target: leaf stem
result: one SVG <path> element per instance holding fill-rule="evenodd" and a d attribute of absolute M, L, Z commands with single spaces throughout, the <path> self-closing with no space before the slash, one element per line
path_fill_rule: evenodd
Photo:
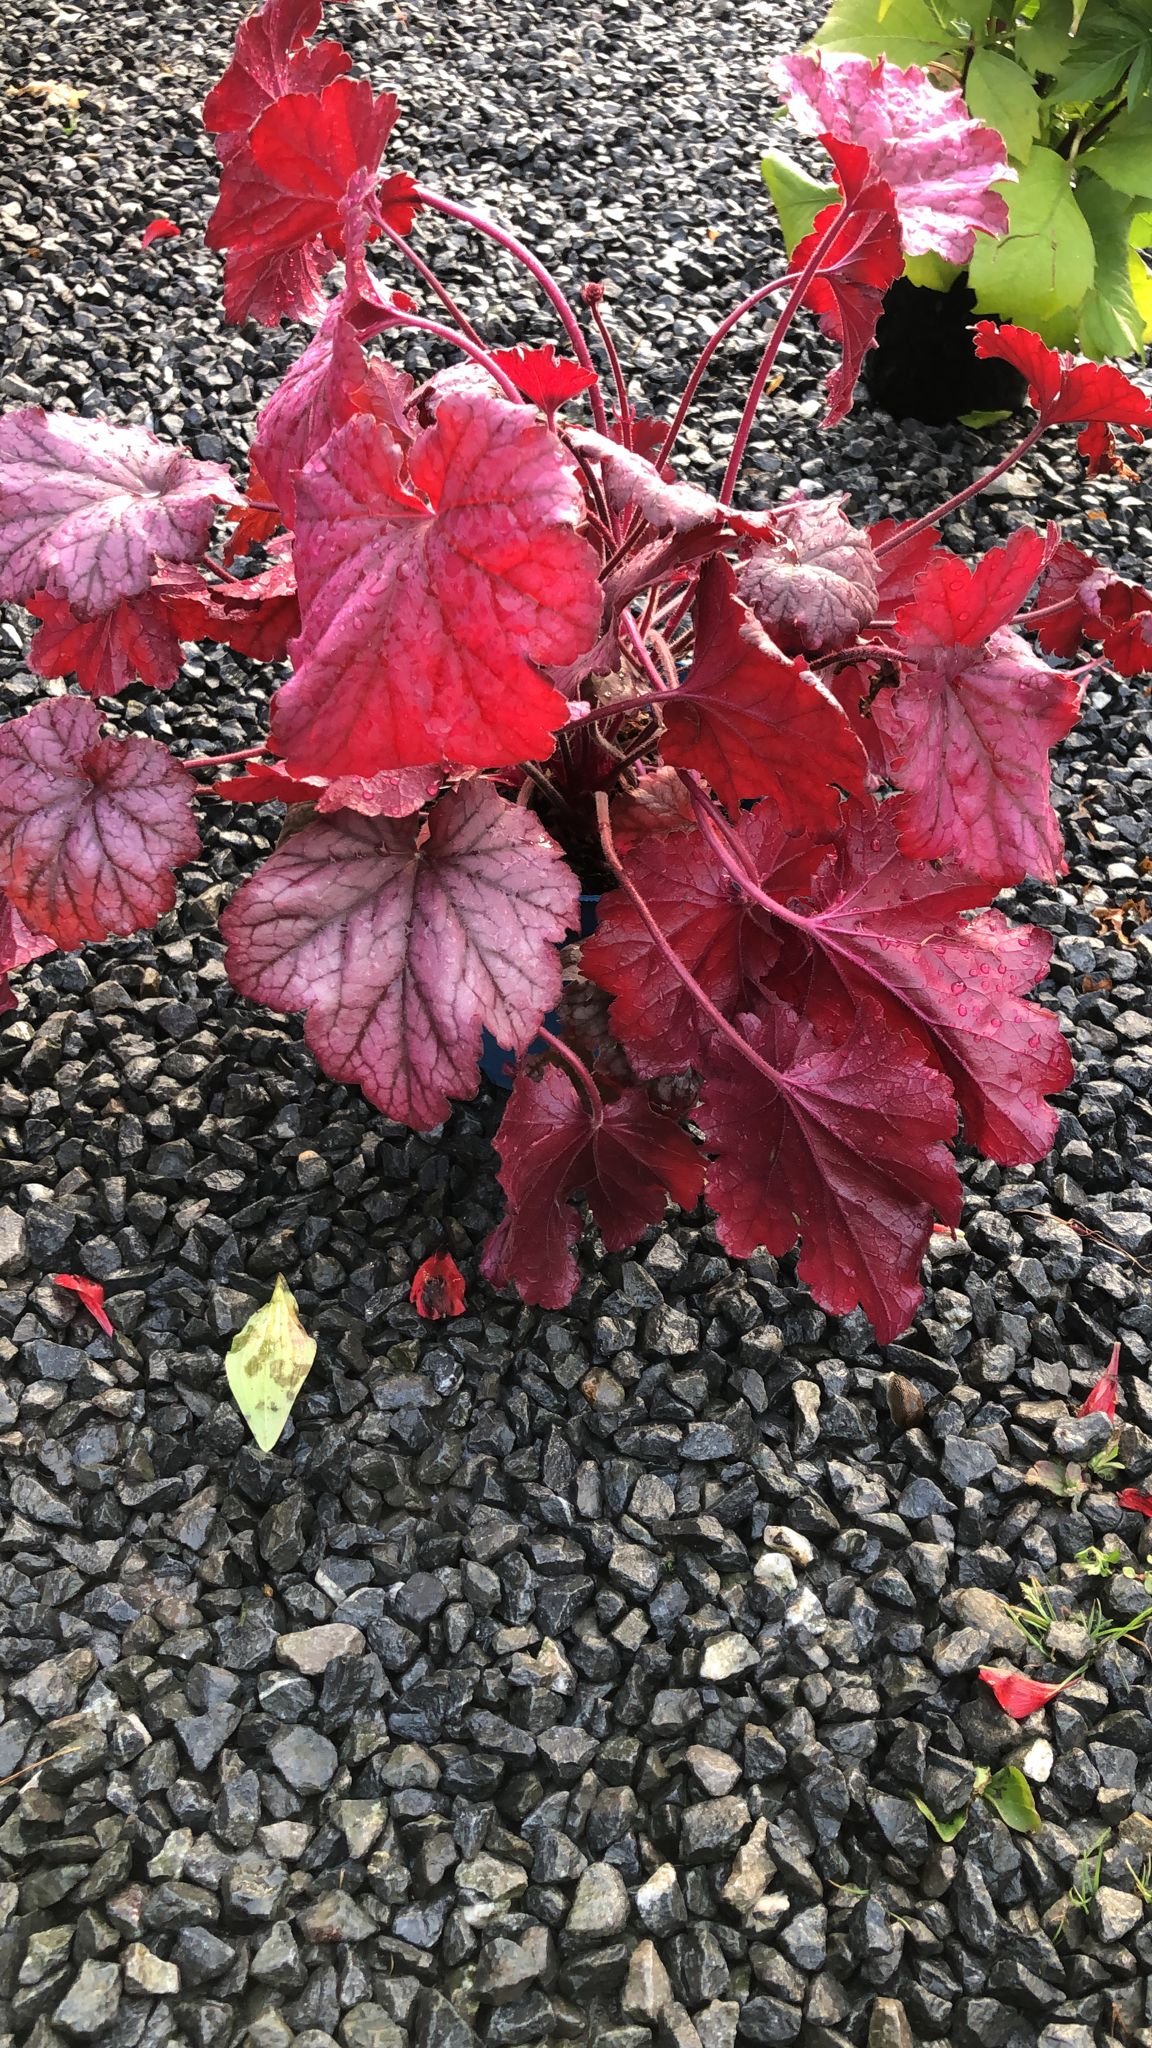
<path fill-rule="evenodd" d="M 589 390 L 590 401 L 597 430 L 607 435 L 608 421 L 598 374 L 576 315 L 558 283 L 537 257 L 509 232 L 475 211 L 422 186 L 417 186 L 414 197 L 422 204 L 456 219 L 497 243 L 527 268 L 551 303 L 563 326 L 579 363 L 596 376 L 596 382 Z"/>
<path fill-rule="evenodd" d="M 989 487 L 1027 454 L 1040 438 L 1045 429 L 1044 421 L 1038 420 L 1022 439 L 1004 458 L 982 477 L 967 485 L 944 503 L 909 525 L 903 526 L 875 548 L 876 558 L 881 559 L 894 548 L 903 544 L 951 514 L 970 499 Z"/>
<path fill-rule="evenodd" d="M 243 762 L 265 755 L 269 752 L 269 747 L 265 744 L 239 751 L 212 756 L 198 757 L 179 764 L 190 770 L 206 769 Z"/>
<path fill-rule="evenodd" d="M 431 334 L 463 352 L 488 372 L 497 383 L 505 396 L 520 407 L 525 403 L 522 396 L 513 382 L 492 358 L 485 348 L 468 340 L 465 336 L 437 321 L 422 316 L 390 310 L 384 331 L 398 327 Z"/>
<path fill-rule="evenodd" d="M 605 859 L 648 930 L 660 954 L 692 995 L 718 1032 L 778 1089 L 782 1087 L 782 1076 L 754 1050 L 711 1000 L 672 946 L 648 905 L 627 874 L 615 846 L 611 828 L 607 792 L 598 791 L 595 798 L 599 835 Z"/>
<path fill-rule="evenodd" d="M 622 445 L 628 450 L 632 449 L 631 415 L 626 384 L 618 352 L 602 310 L 603 286 L 585 287 L 583 302 L 590 313 L 608 357 L 615 390 Z"/>
<path fill-rule="evenodd" d="M 620 622 L 630 643 L 632 654 L 651 681 L 655 695 L 668 695 L 668 685 L 646 645 L 636 621 L 630 612 L 621 613 Z"/>
<path fill-rule="evenodd" d="M 565 1062 L 572 1072 L 585 1096 L 595 1129 L 599 1128 L 603 1120 L 603 1100 L 590 1069 L 568 1045 L 541 1024 L 538 1035 L 551 1050 Z"/>
<path fill-rule="evenodd" d="M 773 280 L 757 289 L 725 316 L 704 346 L 688 379 L 663 443 L 654 460 L 657 469 L 667 460 L 678 437 L 699 385 L 716 350 L 739 321 L 772 293 L 792 289 L 801 273 L 789 272 L 784 277 Z"/>
<path fill-rule="evenodd" d="M 378 212 L 374 217 L 383 234 L 396 251 L 404 258 L 436 296 L 464 335 L 478 347 L 484 347 L 483 338 L 468 320 L 446 287 L 440 282 L 431 266 L 413 249 L 405 237 L 399 234 Z"/>
<path fill-rule="evenodd" d="M 812 282 L 818 273 L 824 259 L 851 213 L 852 207 L 844 202 L 836 211 L 825 232 L 821 235 L 777 320 L 749 391 L 736 435 L 719 497 L 722 504 L 730 504 L 759 403 L 782 344 Z"/>

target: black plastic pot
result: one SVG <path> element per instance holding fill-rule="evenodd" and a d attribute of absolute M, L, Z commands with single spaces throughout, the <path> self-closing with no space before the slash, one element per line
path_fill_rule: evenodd
<path fill-rule="evenodd" d="M 1009 363 L 977 358 L 973 346 L 974 295 L 962 276 L 947 292 L 938 292 L 898 279 L 887 292 L 878 326 L 876 346 L 864 357 L 863 380 L 871 403 L 899 418 L 912 417 L 937 426 L 974 412 L 1017 411 L 1024 405 L 1026 381 Z"/>

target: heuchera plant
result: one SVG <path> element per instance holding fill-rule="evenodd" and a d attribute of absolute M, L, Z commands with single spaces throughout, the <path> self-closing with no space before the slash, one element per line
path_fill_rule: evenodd
<path fill-rule="evenodd" d="M 541 263 L 502 227 L 381 164 L 397 111 L 318 30 L 320 0 L 272 0 L 245 24 L 204 113 L 221 157 L 220 199 L 209 225 L 230 318 L 311 322 L 314 335 L 259 418 L 246 487 L 143 430 L 23 408 L 0 424 L 0 592 L 36 615 L 32 669 L 79 684 L 0 727 L 0 967 L 146 926 L 174 903 L 176 870 L 198 852 L 195 775 L 244 762 L 202 793 L 221 801 L 284 801 L 291 828 L 224 912 L 228 971 L 242 995 L 305 1018 L 306 1039 L 327 1074 L 358 1085 L 387 1116 L 427 1131 L 476 1090 L 483 1031 L 520 1058 L 498 1141 L 507 1214 L 482 1253 L 485 1277 L 553 1308 L 572 1296 L 581 1195 L 612 1251 L 705 1191 L 731 1254 L 800 1249 L 800 1273 L 830 1311 L 861 1305 L 884 1341 L 910 1322 L 929 1232 L 960 1217 L 955 1133 L 1004 1164 L 1042 1156 L 1071 1070 L 1056 1018 L 1021 999 L 1046 968 L 1048 939 L 982 906 L 1004 885 L 1064 871 L 1046 757 L 1075 719 L 1083 671 L 1049 665 L 1091 641 L 1125 674 L 1148 665 L 1152 601 L 1049 532 L 1022 531 L 972 564 L 941 546 L 936 522 L 982 487 L 973 481 L 930 518 L 857 528 L 837 496 L 749 508 L 736 495 L 747 439 L 791 321 L 810 307 L 842 354 L 829 380 L 829 422 L 843 418 L 887 286 L 914 245 L 963 260 L 977 231 L 999 227 L 999 146 L 965 116 L 921 136 L 894 99 L 843 105 L 827 141 L 838 191 L 778 277 L 730 312 L 705 347 L 670 421 L 634 413 L 595 283 L 582 296 L 609 370 L 602 386 L 580 318 Z M 293 667 L 272 697 L 268 743 L 241 755 L 181 761 L 98 706 L 134 681 L 169 688 L 191 639 Z M 557 316 L 559 348 L 491 349 L 408 239 L 426 210 L 464 224 L 527 266 Z M 1037 418 L 996 478 L 1050 426 L 1074 422 L 1092 468 L 1115 464 L 1114 428 L 1139 441 L 1152 406 L 1119 372 L 1058 357 L 1025 331 L 982 326 L 978 345 L 1025 370 Z M 781 299 L 716 498 L 676 474 L 676 441 L 716 348 L 770 295 Z M 461 360 L 418 387 L 367 345 L 394 330 L 453 342 Z M 420 302 L 379 282 L 368 251 L 405 267 Z M 600 898 L 594 934 L 579 945 L 582 896 Z M 209 548 L 218 515 L 231 526 L 223 559 Z"/>

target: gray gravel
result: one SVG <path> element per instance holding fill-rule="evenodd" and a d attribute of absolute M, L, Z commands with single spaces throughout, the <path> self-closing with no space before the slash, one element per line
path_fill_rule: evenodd
<path fill-rule="evenodd" d="M 1145 685 L 1100 681 L 1056 767 L 1071 873 L 1014 897 L 1057 941 L 1049 984 L 1078 1059 L 1052 1160 L 1023 1172 L 966 1159 L 963 1233 L 934 1240 L 925 1308 L 905 1340 L 879 1352 L 862 1317 L 833 1322 L 797 1287 L 792 1262 L 727 1260 L 706 1224 L 674 1218 L 626 1260 L 587 1249 L 581 1294 L 562 1316 L 517 1309 L 477 1283 L 474 1255 L 499 1206 L 488 1142 L 500 1106 L 483 1096 L 434 1139 L 401 1132 L 315 1070 L 294 1024 L 241 1004 L 225 981 L 214 920 L 233 883 L 273 844 L 279 814 L 205 815 L 206 854 L 156 934 L 33 965 L 0 1038 L 0 1777 L 52 1757 L 0 1792 L 0 2045 L 205 2048 L 725 2047 L 798 2041 L 805 2048 L 1087 2048 L 1152 2040 L 1152 1935 L 1138 1881 L 1152 1866 L 1152 1699 L 1143 1629 L 1092 1654 L 1089 1675 L 1032 1724 L 1007 1722 L 974 1677 L 982 1661 L 1037 1662 L 1004 1610 L 1031 1576 L 1051 1588 L 1050 1672 L 1079 1667 L 1091 1601 L 1126 1622 L 1152 1599 L 1140 1577 L 1086 1578 L 1076 1554 L 1113 1538 L 1142 1575 L 1147 1529 L 1095 1475 L 1076 1505 L 1025 1482 L 1037 1457 L 1091 1457 L 1102 1432 L 1073 1413 L 1119 1338 L 1125 1484 L 1152 1474 L 1151 735 Z M 767 5 L 361 6 L 337 25 L 407 108 L 393 159 L 507 213 L 567 282 L 602 275 L 637 397 L 662 408 L 714 317 L 775 258 L 755 160 L 774 132 L 763 67 L 812 17 Z M 255 407 L 300 346 L 300 334 L 220 327 L 217 260 L 201 246 L 214 179 L 197 112 L 238 10 L 165 1 L 25 11 L 3 0 L 10 83 L 58 80 L 85 94 L 72 133 L 32 95 L 0 95 L 3 398 L 107 412 L 240 463 Z M 795 484 L 848 490 L 866 515 L 924 510 L 1000 444 L 860 412 L 824 447 L 814 431 L 825 349 L 799 331 L 748 471 L 754 496 Z M 1068 441 L 950 528 L 961 552 L 1049 514 L 1133 575 L 1152 549 L 1148 486 L 1081 485 Z M 223 1350 L 283 1269 L 321 1350 L 291 1430 L 272 1457 L 256 1456 L 226 1395 Z M 210 651 L 164 700 L 134 691 L 111 714 L 192 754 L 256 740 L 269 676 Z M 495 339 L 544 339 L 553 329 L 517 277 L 439 227 L 424 242 Z M 1029 1776 L 1043 1829 L 1014 1835 L 981 1799 L 950 1847 L 921 1816 L 962 1808 L 978 1767 L 1017 1761 Z M 689 451 L 701 481 L 716 481 L 757 336 L 728 351 Z M 472 1283 L 467 1317 L 429 1329 L 406 1303 L 416 1260 L 447 1241 Z M 118 1334 L 108 1341 L 47 1278 L 64 1269 L 102 1280 Z M 34 699 L 17 617 L 0 628 L 5 709 Z M 185 232 L 141 255 L 139 229 L 161 213 Z"/>

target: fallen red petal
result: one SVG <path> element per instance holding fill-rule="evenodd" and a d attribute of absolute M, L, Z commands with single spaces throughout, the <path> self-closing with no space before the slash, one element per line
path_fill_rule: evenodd
<path fill-rule="evenodd" d="M 1023 1720 L 1047 1705 L 1075 1681 L 1079 1674 L 1074 1674 L 1059 1683 L 1048 1683 L 1032 1679 L 1013 1670 L 981 1667 L 977 1676 L 989 1686 L 1002 1710 L 1016 1720 Z M 1152 1514 L 1152 1499 L 1148 1510 Z"/>
<path fill-rule="evenodd" d="M 149 223 L 141 235 L 141 249 L 146 250 L 155 242 L 181 236 L 181 228 L 174 222 L 165 218 L 158 218 Z"/>
<path fill-rule="evenodd" d="M 104 1307 L 104 1291 L 100 1283 L 70 1274 L 53 1274 L 52 1279 L 55 1286 L 74 1292 L 102 1330 L 110 1337 L 116 1333 Z"/>
<path fill-rule="evenodd" d="M 465 1311 L 465 1281 L 451 1253 L 437 1253 L 425 1260 L 416 1271 L 408 1298 L 422 1318 L 436 1320 L 459 1316 Z"/>
<path fill-rule="evenodd" d="M 1115 1418 L 1119 1382 L 1118 1377 L 1120 1347 L 1117 1341 L 1107 1365 L 1077 1412 L 1079 1416 L 1102 1412 L 1111 1421 Z"/>
<path fill-rule="evenodd" d="M 1130 1487 L 1122 1490 L 1115 1496 L 1117 1505 L 1124 1509 L 1139 1513 L 1152 1520 L 1152 1495 L 1135 1487 Z"/>

